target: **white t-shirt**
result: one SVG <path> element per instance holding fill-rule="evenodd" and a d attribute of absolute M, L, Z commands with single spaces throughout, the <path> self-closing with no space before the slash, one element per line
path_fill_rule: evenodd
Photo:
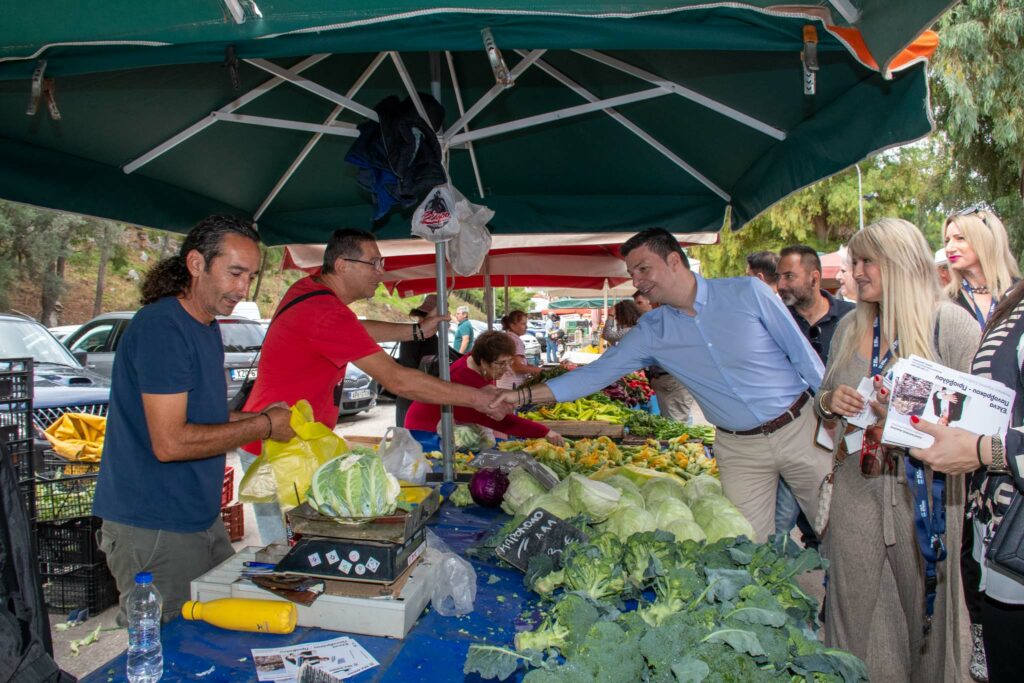
<path fill-rule="evenodd" d="M 496 382 L 497 387 L 501 389 L 513 389 L 524 383 L 526 379 L 530 377 L 529 373 L 525 373 L 519 374 L 510 369 L 500 378 Z M 525 344 L 519 336 L 509 331 L 504 332 L 513 339 L 516 348 L 514 356 L 521 357 L 525 363 Z"/>

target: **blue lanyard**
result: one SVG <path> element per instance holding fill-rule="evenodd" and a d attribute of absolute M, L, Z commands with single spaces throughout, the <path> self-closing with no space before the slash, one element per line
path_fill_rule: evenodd
<path fill-rule="evenodd" d="M 995 310 L 996 306 L 996 300 L 993 296 L 989 307 L 988 315 L 983 314 L 975 299 L 972 286 L 965 280 L 962 283 L 962 289 L 966 292 L 966 297 L 970 300 L 972 311 L 980 326 L 984 330 L 987 320 L 991 317 Z"/>
<path fill-rule="evenodd" d="M 874 330 L 871 365 L 872 371 L 871 376 L 880 375 L 892 357 L 893 352 L 898 349 L 898 339 L 894 339 L 890 347 L 886 352 L 885 357 L 879 358 L 881 337 L 879 316 L 876 316 L 874 323 Z"/>
<path fill-rule="evenodd" d="M 934 606 L 937 589 L 937 564 L 946 558 L 946 550 L 943 538 L 946 527 L 944 504 L 945 482 L 945 475 L 933 471 L 933 477 L 930 506 L 924 468 L 921 462 L 907 454 L 904 458 L 909 483 L 913 494 L 915 507 L 914 514 L 916 535 L 920 551 L 925 562 L 926 594 L 926 614 L 929 623 L 934 611 Z"/>

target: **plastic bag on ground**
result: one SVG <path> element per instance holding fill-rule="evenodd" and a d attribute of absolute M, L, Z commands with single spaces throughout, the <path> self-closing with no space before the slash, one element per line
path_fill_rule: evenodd
<path fill-rule="evenodd" d="M 473 566 L 465 559 L 455 553 L 434 533 L 428 527 L 426 531 L 427 539 L 427 549 L 424 554 L 424 561 L 434 566 L 434 573 L 431 600 L 432 607 L 443 616 L 462 616 L 473 611 L 477 589 L 477 577 Z"/>
<path fill-rule="evenodd" d="M 262 454 L 245 473 L 239 487 L 239 502 L 266 503 L 278 501 L 283 512 L 298 506 L 305 500 L 314 473 L 323 464 L 350 451 L 345 441 L 326 426 L 314 420 L 312 409 L 307 401 L 301 400 L 291 407 L 290 425 L 297 435 L 286 443 L 270 440 L 263 441 Z"/>
<path fill-rule="evenodd" d="M 427 474 L 431 468 L 429 461 L 424 454 L 422 445 L 407 429 L 396 427 L 390 427 L 381 441 L 377 452 L 383 463 L 386 471 L 401 481 L 417 485 L 425 484 Z"/>

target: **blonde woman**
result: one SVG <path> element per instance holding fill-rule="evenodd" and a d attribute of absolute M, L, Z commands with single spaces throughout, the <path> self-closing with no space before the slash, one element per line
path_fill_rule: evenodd
<path fill-rule="evenodd" d="M 947 219 L 944 229 L 945 249 L 950 271 L 951 279 L 945 290 L 951 298 L 973 315 L 983 330 L 999 300 L 1020 276 L 1018 267 L 1010 251 L 1007 233 L 1000 219 L 989 210 L 975 206 L 956 213 Z"/>
<path fill-rule="evenodd" d="M 925 556 L 916 534 L 916 492 L 932 503 L 932 488 L 908 486 L 908 467 L 918 468 L 899 450 L 879 446 L 879 429 L 869 429 L 862 449 L 846 454 L 836 473 L 828 530 L 824 538 L 824 551 L 830 562 L 826 622 L 826 644 L 852 651 L 866 662 L 872 682 L 953 682 L 961 680 L 959 631 L 963 609 L 959 559 L 965 488 L 961 476 L 949 476 L 945 488 L 944 519 L 946 558 L 934 564 L 937 580 L 933 608 L 928 615 Z M 848 245 L 858 296 L 857 308 L 839 323 L 816 406 L 819 415 L 827 420 L 858 414 L 865 402 L 855 388 L 863 377 L 881 377 L 897 359 L 915 354 L 967 373 L 980 336 L 979 327 L 965 311 L 942 297 L 934 268 L 933 254 L 918 229 L 907 221 L 887 217 L 857 232 Z M 928 530 L 941 529 L 941 524 L 933 514 L 927 518 Z M 884 408 L 876 402 L 876 413 L 883 414 Z"/>

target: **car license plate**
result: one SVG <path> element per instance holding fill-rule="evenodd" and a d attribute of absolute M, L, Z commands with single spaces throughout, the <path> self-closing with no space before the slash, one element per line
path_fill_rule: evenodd
<path fill-rule="evenodd" d="M 372 391 L 369 389 L 364 389 L 360 390 L 355 390 L 349 393 L 349 398 L 352 400 L 358 400 L 370 398 L 372 395 Z"/>
<path fill-rule="evenodd" d="M 252 368 L 250 369 L 231 369 L 231 377 L 232 381 L 243 381 L 248 378 L 256 380 L 257 374 L 257 368 Z"/>

